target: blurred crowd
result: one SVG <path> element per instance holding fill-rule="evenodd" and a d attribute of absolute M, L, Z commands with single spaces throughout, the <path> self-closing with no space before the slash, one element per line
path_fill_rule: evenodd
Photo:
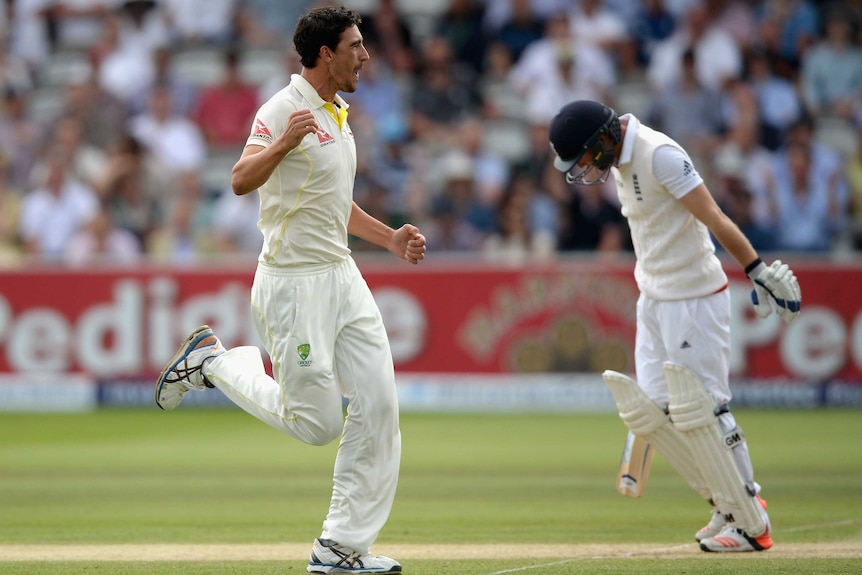
<path fill-rule="evenodd" d="M 409 221 L 422 227 L 432 252 L 470 252 L 495 261 L 519 263 L 574 252 L 623 252 L 632 249 L 613 187 L 570 187 L 552 166 L 546 127 L 561 105 L 576 98 L 596 98 L 669 134 L 687 149 L 714 196 L 760 250 L 849 253 L 862 250 L 862 2 L 791 0 L 346 0 L 0 0 L 0 265 L 16 265 L 36 259 L 72 265 L 99 263 L 133 265 L 144 260 L 182 264 L 233 256 L 253 261 L 260 248 L 256 193 L 237 198 L 230 191 L 230 168 L 239 156 L 257 108 L 301 70 L 291 42 L 295 21 L 306 9 L 323 4 L 343 4 L 363 14 L 362 30 L 370 56 L 356 93 L 345 95 L 360 157 L 354 198 L 370 213 L 393 226 Z M 374 250 L 373 246 L 354 240 L 354 250 Z"/>

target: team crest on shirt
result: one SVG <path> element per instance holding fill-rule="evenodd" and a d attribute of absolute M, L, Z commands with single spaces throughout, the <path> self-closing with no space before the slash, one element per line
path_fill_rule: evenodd
<path fill-rule="evenodd" d="M 256 119 L 253 128 L 252 132 L 250 137 L 262 140 L 268 143 L 272 143 L 273 137 L 270 131 L 266 125 L 260 119 Z"/>
<path fill-rule="evenodd" d="M 300 359 L 297 364 L 302 367 L 306 367 L 311 365 L 312 361 L 308 359 L 310 352 L 310 346 L 309 342 L 304 344 L 300 344 L 296 349 Z"/>

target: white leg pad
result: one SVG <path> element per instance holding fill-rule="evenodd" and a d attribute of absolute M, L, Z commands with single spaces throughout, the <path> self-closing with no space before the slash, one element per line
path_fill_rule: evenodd
<path fill-rule="evenodd" d="M 753 493 L 749 493 L 737 467 L 730 447 L 724 448 L 721 429 L 715 411 L 714 403 L 697 374 L 681 365 L 666 361 L 664 369 L 668 386 L 670 416 L 673 424 L 689 442 L 690 449 L 700 470 L 707 482 L 715 504 L 729 520 L 733 521 L 753 537 L 761 535 L 767 530 L 767 523 Z"/>
<path fill-rule="evenodd" d="M 686 480 L 693 489 L 706 499 L 711 499 L 711 492 L 694 458 L 688 441 L 671 423 L 667 415 L 637 384 L 633 379 L 621 373 L 606 369 L 602 376 L 616 400 L 620 417 L 632 433 L 645 439 L 659 451 L 673 468 Z"/>

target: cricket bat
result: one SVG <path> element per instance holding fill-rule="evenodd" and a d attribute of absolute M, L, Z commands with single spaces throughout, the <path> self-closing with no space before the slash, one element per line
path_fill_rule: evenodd
<path fill-rule="evenodd" d="M 650 468 L 653 450 L 650 444 L 645 440 L 629 431 L 626 440 L 617 476 L 617 491 L 625 496 L 637 498 L 642 496 L 645 488 Z"/>

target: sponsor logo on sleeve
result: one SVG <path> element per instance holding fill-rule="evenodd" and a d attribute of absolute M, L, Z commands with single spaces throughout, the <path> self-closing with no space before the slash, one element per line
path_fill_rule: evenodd
<path fill-rule="evenodd" d="M 264 141 L 268 143 L 272 143 L 273 139 L 272 134 L 266 125 L 260 119 L 256 119 L 253 128 L 252 132 L 250 137 Z"/>

